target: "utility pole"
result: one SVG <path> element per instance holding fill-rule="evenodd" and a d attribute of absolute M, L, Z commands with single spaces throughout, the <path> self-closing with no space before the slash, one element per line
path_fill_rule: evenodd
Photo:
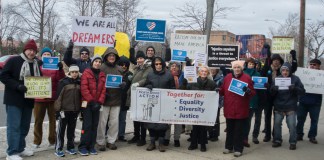
<path fill-rule="evenodd" d="M 2 56 L 2 51 L 1 53 L 2 49 L 2 4 L 1 0 L 0 1 L 0 56 Z"/>
<path fill-rule="evenodd" d="M 212 26 L 213 18 L 213 13 L 215 0 L 206 0 L 207 6 L 206 20 L 206 24 L 204 33 L 202 34 L 207 35 L 207 44 L 209 44 L 211 30 Z"/>
<path fill-rule="evenodd" d="M 298 61 L 298 65 L 299 67 L 303 67 L 304 65 L 304 48 L 305 44 L 304 46 L 305 30 L 305 0 L 300 0 L 300 24 L 299 33 L 300 31 L 299 36 L 299 48 Z"/>

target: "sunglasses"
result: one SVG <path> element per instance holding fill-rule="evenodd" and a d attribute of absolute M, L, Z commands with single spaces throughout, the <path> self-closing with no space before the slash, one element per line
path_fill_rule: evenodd
<path fill-rule="evenodd" d="M 158 65 L 162 65 L 162 63 L 155 63 L 156 67 Z"/>

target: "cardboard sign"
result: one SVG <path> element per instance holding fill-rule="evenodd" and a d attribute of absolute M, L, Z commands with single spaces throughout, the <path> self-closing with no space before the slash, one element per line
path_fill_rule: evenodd
<path fill-rule="evenodd" d="M 275 78 L 275 86 L 278 86 L 279 88 L 279 90 L 288 90 L 290 85 L 291 85 L 291 78 L 289 77 L 285 78 L 281 77 L 283 78 Z"/>
<path fill-rule="evenodd" d="M 27 88 L 27 92 L 25 94 L 25 98 L 52 98 L 52 84 L 51 77 L 35 77 L 31 76 L 29 77 L 25 77 L 24 80 L 24 84 Z"/>
<path fill-rule="evenodd" d="M 59 62 L 59 58 L 57 57 L 43 57 L 42 60 L 43 62 L 42 69 L 47 70 L 59 70 L 58 64 Z"/>
<path fill-rule="evenodd" d="M 159 89 L 154 88 L 152 91 L 146 88 L 137 87 L 136 90 L 131 90 L 131 119 L 135 121 L 160 123 L 177 124 L 199 125 L 212 126 L 215 124 L 217 114 L 219 94 L 214 91 L 201 91 L 181 90 Z"/>
<path fill-rule="evenodd" d="M 208 55 L 207 62 L 209 67 L 221 67 L 223 66 L 227 68 L 231 68 L 231 61 L 234 61 L 239 59 L 239 46 L 235 45 L 210 45 L 210 43 L 207 47 L 207 51 Z"/>
<path fill-rule="evenodd" d="M 266 77 L 262 77 L 252 76 L 252 80 L 254 83 L 254 89 L 267 89 L 263 86 L 266 85 L 264 84 L 268 82 L 268 78 Z"/>
<path fill-rule="evenodd" d="M 195 53 L 195 61 L 194 65 L 197 67 L 205 66 L 206 64 L 207 58 L 207 54 L 205 53 Z"/>
<path fill-rule="evenodd" d="M 108 74 L 106 78 L 106 88 L 119 88 L 119 86 L 122 82 L 122 76 L 120 75 L 114 75 Z"/>
<path fill-rule="evenodd" d="M 91 17 L 83 16 L 76 16 L 72 18 L 72 30 L 73 34 L 72 36 L 72 40 L 76 46 L 101 46 L 114 47 L 115 38 L 116 26 L 116 19 L 112 18 Z"/>
<path fill-rule="evenodd" d="M 195 53 L 206 53 L 206 42 L 207 40 L 206 35 L 202 35 L 186 34 L 178 34 L 172 33 L 171 35 L 170 48 L 173 50 L 183 50 L 187 51 L 187 55 L 190 59 L 194 59 L 195 57 Z"/>
<path fill-rule="evenodd" d="M 292 49 L 294 49 L 294 38 L 292 37 L 273 37 L 272 42 L 272 53 L 283 54 L 289 54 Z"/>
<path fill-rule="evenodd" d="M 187 58 L 187 52 L 183 50 L 173 50 L 172 53 L 171 58 L 172 56 L 171 61 L 176 61 L 185 62 L 186 56 Z"/>
<path fill-rule="evenodd" d="M 156 42 L 163 43 L 165 42 L 166 22 L 165 20 L 161 20 L 143 19 L 137 19 L 136 24 L 136 29 L 135 40 L 138 41 Z"/>
<path fill-rule="evenodd" d="M 303 84 L 306 91 L 306 93 L 324 94 L 324 71 L 322 70 L 318 70 L 314 69 L 304 68 L 298 67 L 297 71 L 295 73 L 296 76 L 298 76 Z"/>
<path fill-rule="evenodd" d="M 186 78 L 188 82 L 189 83 L 193 83 L 197 82 L 197 68 L 194 66 L 185 66 L 184 69 L 184 78 Z"/>
<path fill-rule="evenodd" d="M 233 77 L 229 86 L 228 90 L 241 96 L 244 96 L 245 94 L 244 90 L 243 92 L 243 87 L 248 86 L 248 84 L 242 81 L 238 80 L 234 78 Z"/>

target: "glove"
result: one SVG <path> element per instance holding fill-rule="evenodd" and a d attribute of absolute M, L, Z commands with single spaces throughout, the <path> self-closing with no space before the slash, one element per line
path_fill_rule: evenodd
<path fill-rule="evenodd" d="M 70 40 L 68 46 L 67 50 L 68 48 L 68 50 L 72 50 L 74 46 L 74 44 L 72 40 Z"/>
<path fill-rule="evenodd" d="M 17 90 L 23 93 L 26 93 L 27 91 L 27 87 L 23 85 L 19 85 L 17 88 Z"/>
<path fill-rule="evenodd" d="M 249 94 L 250 92 L 251 94 L 251 91 L 248 87 L 244 86 L 242 89 L 244 92 Z"/>
<path fill-rule="evenodd" d="M 269 83 L 264 83 L 264 87 L 267 88 L 269 87 Z"/>
<path fill-rule="evenodd" d="M 146 85 L 146 89 L 147 87 L 150 91 L 151 89 L 152 91 L 153 87 L 152 85 Z"/>
<path fill-rule="evenodd" d="M 91 109 L 94 111 L 99 111 L 101 108 L 101 104 L 97 102 L 94 102 L 94 103 Z"/>
<path fill-rule="evenodd" d="M 191 61 L 189 57 L 187 57 L 185 58 L 186 64 L 186 66 L 191 66 Z"/>
<path fill-rule="evenodd" d="M 124 90 L 126 86 L 126 82 L 121 82 L 123 83 L 119 84 L 119 88 L 123 90 Z"/>
<path fill-rule="evenodd" d="M 185 77 L 182 81 L 182 85 L 185 86 L 187 86 L 188 85 L 188 81 Z"/>
<path fill-rule="evenodd" d="M 94 106 L 96 102 L 94 101 L 90 101 L 90 103 L 89 101 L 87 105 L 90 107 Z"/>
<path fill-rule="evenodd" d="M 290 92 L 293 92 L 295 90 L 295 86 L 296 85 L 292 84 L 288 87 Z"/>
<path fill-rule="evenodd" d="M 165 59 L 165 61 L 171 61 L 171 49 L 170 48 L 166 48 Z"/>
<path fill-rule="evenodd" d="M 221 88 L 217 88 L 215 89 L 216 93 L 219 93 L 220 89 Z"/>
<path fill-rule="evenodd" d="M 293 60 L 294 60 L 298 59 L 296 57 L 296 51 L 295 50 L 291 50 L 290 53 L 291 56 Z"/>
<path fill-rule="evenodd" d="M 57 65 L 60 71 L 63 70 L 63 65 L 60 61 Z"/>
<path fill-rule="evenodd" d="M 136 90 L 136 89 L 139 85 L 139 83 L 133 83 L 131 87 L 132 87 L 132 90 Z"/>
<path fill-rule="evenodd" d="M 43 61 L 41 60 L 37 60 L 38 65 L 41 66 L 43 65 Z"/>
<path fill-rule="evenodd" d="M 133 75 L 130 75 L 127 77 L 129 81 L 132 81 L 133 77 Z"/>

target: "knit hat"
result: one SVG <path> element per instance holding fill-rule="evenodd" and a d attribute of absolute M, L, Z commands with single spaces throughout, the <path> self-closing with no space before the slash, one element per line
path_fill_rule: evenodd
<path fill-rule="evenodd" d="M 69 76 L 71 72 L 74 71 L 78 71 L 79 73 L 79 67 L 76 65 L 72 65 L 69 67 L 68 74 Z"/>
<path fill-rule="evenodd" d="M 52 55 L 50 56 L 53 56 L 52 51 L 50 48 L 46 47 L 44 48 L 43 48 L 41 52 L 41 56 L 44 54 L 42 53 L 48 52 Z"/>
<path fill-rule="evenodd" d="M 139 57 L 140 59 L 140 57 L 145 59 L 146 57 L 143 51 L 138 51 L 136 55 L 136 61 Z"/>
<path fill-rule="evenodd" d="M 30 49 L 35 50 L 33 51 L 37 52 L 37 46 L 34 40 L 32 39 L 30 40 L 25 44 L 23 52 L 25 52 L 25 50 Z"/>
<path fill-rule="evenodd" d="M 291 74 L 291 64 L 289 62 L 285 62 L 285 64 L 284 62 L 280 69 L 280 72 L 281 74 L 283 69 L 289 70 L 289 77 Z"/>
<path fill-rule="evenodd" d="M 237 61 L 232 61 L 231 64 L 233 69 L 235 65 L 239 65 L 240 68 L 241 66 L 242 71 L 244 66 L 245 61 L 235 60 Z"/>
<path fill-rule="evenodd" d="M 80 54 L 85 51 L 86 52 L 87 52 L 89 56 L 90 52 L 88 48 L 84 47 L 80 49 Z"/>
<path fill-rule="evenodd" d="M 102 62 L 102 60 L 101 56 L 97 55 L 96 54 L 93 58 L 92 56 L 91 63 L 91 67 L 93 63 L 96 59 L 100 59 Z"/>
<path fill-rule="evenodd" d="M 130 65 L 130 61 L 127 57 L 123 56 L 121 56 L 118 62 L 118 65 L 121 66 L 125 65 L 127 68 L 128 69 Z"/>
<path fill-rule="evenodd" d="M 275 60 L 279 60 L 281 65 L 285 62 L 284 61 L 282 57 L 278 54 L 273 54 L 271 57 L 271 63 L 269 64 L 272 64 L 272 61 Z"/>

